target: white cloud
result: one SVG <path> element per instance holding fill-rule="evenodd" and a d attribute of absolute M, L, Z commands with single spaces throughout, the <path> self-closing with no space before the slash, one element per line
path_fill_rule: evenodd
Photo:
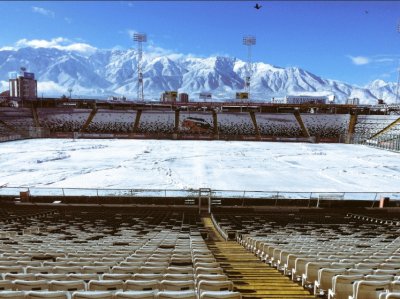
<path fill-rule="evenodd" d="M 362 56 L 348 56 L 352 61 L 353 64 L 358 65 L 365 65 L 370 63 L 371 62 L 370 58 Z"/>
<path fill-rule="evenodd" d="M 71 24 L 72 23 L 72 19 L 67 17 L 64 18 L 64 19 L 66 23 Z"/>
<path fill-rule="evenodd" d="M 32 10 L 34 13 L 38 13 L 45 16 L 53 18 L 55 17 L 55 13 L 53 11 L 49 10 L 39 7 L 32 6 Z"/>
<path fill-rule="evenodd" d="M 11 51 L 16 50 L 16 48 L 8 46 L 6 46 L 1 48 L 0 47 L 0 51 Z"/>
<path fill-rule="evenodd" d="M 57 37 L 50 40 L 38 39 L 29 40 L 27 39 L 22 39 L 16 42 L 16 47 L 19 48 L 27 47 L 38 48 L 53 48 L 66 51 L 78 52 L 84 55 L 89 55 L 95 52 L 98 49 L 86 43 L 76 43 L 66 38 L 61 37 Z"/>

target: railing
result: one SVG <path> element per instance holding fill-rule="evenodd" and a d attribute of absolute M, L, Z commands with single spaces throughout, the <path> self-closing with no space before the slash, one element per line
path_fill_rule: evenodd
<path fill-rule="evenodd" d="M 0 186 L 0 196 L 12 196 L 19 197 L 21 192 L 28 192 L 32 196 L 44 196 L 67 197 L 74 196 L 97 197 L 120 197 L 143 198 L 197 198 L 199 194 L 199 189 L 193 189 L 182 190 L 174 189 L 116 189 L 86 188 L 56 188 L 34 187 L 12 187 Z M 273 191 L 222 190 L 211 190 L 211 197 L 225 199 L 263 199 L 286 200 L 334 200 L 343 201 L 354 200 L 377 201 L 384 197 L 388 197 L 392 200 L 400 200 L 400 192 L 295 192 Z"/>
<path fill-rule="evenodd" d="M 390 135 L 388 134 L 384 134 L 384 135 L 371 139 L 367 136 L 361 135 L 353 135 L 352 138 L 352 143 L 355 144 L 360 144 L 367 145 L 373 147 L 392 151 L 399 152 L 400 152 L 400 134 L 394 134 Z"/>

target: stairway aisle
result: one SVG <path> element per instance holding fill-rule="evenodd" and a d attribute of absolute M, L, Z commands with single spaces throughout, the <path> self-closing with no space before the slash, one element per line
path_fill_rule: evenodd
<path fill-rule="evenodd" d="M 211 219 L 203 218 L 203 222 L 207 230 L 213 231 L 217 238 L 210 238 L 207 244 L 228 277 L 234 284 L 236 290 L 242 293 L 243 298 L 295 299 L 299 298 L 306 299 L 314 299 L 315 297 L 305 290 L 299 285 L 293 282 L 287 277 L 282 274 L 277 270 L 263 263 L 251 253 L 247 251 L 240 245 L 236 242 L 232 241 L 224 241 L 219 235 L 212 223 Z"/>

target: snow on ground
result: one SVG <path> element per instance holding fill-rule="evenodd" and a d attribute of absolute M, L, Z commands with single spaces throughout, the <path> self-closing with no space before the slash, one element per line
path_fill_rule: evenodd
<path fill-rule="evenodd" d="M 40 187 L 90 188 L 184 189 L 206 187 L 221 190 L 247 190 L 313 192 L 393 192 L 400 191 L 400 154 L 359 145 L 290 143 L 203 141 L 118 140 L 37 139 L 0 143 L 0 185 Z"/>

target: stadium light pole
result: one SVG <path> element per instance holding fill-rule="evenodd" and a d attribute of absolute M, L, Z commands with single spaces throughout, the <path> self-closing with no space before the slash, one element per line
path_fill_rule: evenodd
<path fill-rule="evenodd" d="M 398 68 L 398 77 L 396 89 L 396 94 L 395 103 L 396 105 L 399 104 L 399 100 L 398 102 L 399 97 L 399 93 L 400 77 L 400 61 L 399 59 Z M 400 33 L 400 22 L 399 20 L 397 27 L 397 32 Z"/>
<path fill-rule="evenodd" d="M 255 45 L 256 43 L 256 37 L 251 35 L 248 35 L 243 37 L 243 45 L 247 46 L 248 50 L 248 54 L 246 68 L 245 88 L 248 93 L 248 97 L 250 100 L 250 87 L 252 74 L 253 70 L 252 61 L 252 56 L 251 47 Z"/>
<path fill-rule="evenodd" d="M 137 91 L 137 100 L 144 101 L 143 79 L 142 66 L 142 56 L 143 52 L 142 47 L 143 42 L 147 42 L 147 35 L 144 33 L 134 33 L 133 36 L 133 40 L 137 42 L 137 56 L 138 54 L 137 61 L 138 82 Z"/>

